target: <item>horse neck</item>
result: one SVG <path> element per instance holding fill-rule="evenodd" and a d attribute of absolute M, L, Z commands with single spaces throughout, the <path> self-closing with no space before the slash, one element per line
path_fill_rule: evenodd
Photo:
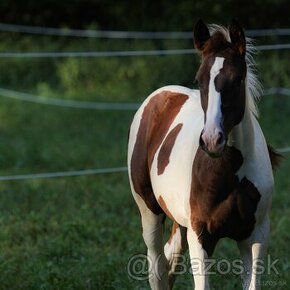
<path fill-rule="evenodd" d="M 246 98 L 245 111 L 244 116 L 241 122 L 232 129 L 232 131 L 229 136 L 229 142 L 228 144 L 235 147 L 241 151 L 242 151 L 244 155 L 248 155 L 252 153 L 254 149 L 255 144 L 254 143 L 254 129 L 253 120 L 255 117 L 249 105 L 249 91 L 247 87 L 246 90 Z"/>

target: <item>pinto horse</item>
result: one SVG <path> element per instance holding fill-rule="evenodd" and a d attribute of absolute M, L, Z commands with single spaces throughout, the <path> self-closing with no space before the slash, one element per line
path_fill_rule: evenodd
<path fill-rule="evenodd" d="M 246 39 L 242 27 L 235 21 L 227 28 L 215 25 L 209 29 L 200 19 L 194 27 L 194 45 L 203 57 L 196 76 L 200 90 L 194 90 L 180 86 L 166 86 L 155 91 L 145 100 L 135 115 L 130 128 L 128 150 L 128 165 L 131 188 L 135 200 L 140 210 L 144 241 L 148 249 L 148 258 L 155 266 L 150 268 L 149 281 L 152 289 L 172 289 L 175 277 L 174 272 L 178 263 L 178 255 L 184 252 L 188 247 L 194 273 L 195 290 L 209 289 L 208 276 L 206 272 L 206 261 L 212 254 L 219 239 L 227 237 L 237 241 L 243 263 L 243 289 L 259 289 L 259 273 L 255 269 L 255 264 L 265 251 L 269 234 L 269 212 L 274 181 L 272 167 L 276 163 L 278 155 L 267 144 L 257 120 L 257 112 L 255 104 L 258 84 L 252 70 L 253 62 L 251 55 L 252 47 Z M 170 238 L 164 247 L 163 238 L 163 226 L 166 215 L 173 221 L 172 232 Z"/>

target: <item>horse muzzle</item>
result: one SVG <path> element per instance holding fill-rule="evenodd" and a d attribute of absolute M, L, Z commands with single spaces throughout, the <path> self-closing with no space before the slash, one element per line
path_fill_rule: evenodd
<path fill-rule="evenodd" d="M 201 149 L 205 151 L 209 156 L 213 158 L 217 158 L 221 156 L 225 148 L 226 144 L 226 140 L 224 132 L 221 130 L 216 130 L 212 133 L 206 132 L 203 130 L 201 133 L 199 142 L 200 144 Z"/>

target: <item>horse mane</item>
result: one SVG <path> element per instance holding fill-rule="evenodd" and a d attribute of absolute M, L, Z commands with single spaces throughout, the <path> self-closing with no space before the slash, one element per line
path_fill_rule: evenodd
<path fill-rule="evenodd" d="M 258 80 L 255 68 L 256 64 L 253 56 L 258 52 L 253 44 L 252 39 L 246 37 L 246 63 L 247 67 L 246 86 L 246 106 L 257 118 L 259 114 L 258 109 L 256 104 L 259 100 L 262 93 L 262 86 Z M 229 29 L 223 26 L 213 24 L 209 26 L 211 36 L 221 34 L 224 38 L 226 42 L 231 42 L 230 36 Z"/>

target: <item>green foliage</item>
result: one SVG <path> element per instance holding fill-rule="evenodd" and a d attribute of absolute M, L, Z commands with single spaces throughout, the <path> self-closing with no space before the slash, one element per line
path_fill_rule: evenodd
<path fill-rule="evenodd" d="M 275 86 L 285 87 L 289 87 L 290 81 L 290 68 L 287 59 L 289 56 L 289 51 L 274 51 L 272 52 L 265 52 L 258 56 L 258 69 L 265 88 Z"/>
<path fill-rule="evenodd" d="M 0 84 L 6 87 L 31 92 L 48 97 L 57 96 L 63 98 L 71 98 L 89 100 L 113 101 L 117 99 L 121 101 L 141 100 L 157 87 L 171 83 L 192 86 L 196 61 L 195 57 L 189 55 L 184 56 L 144 57 L 121 57 L 49 59 L 4 59 L 0 68 Z M 165 49 L 175 47 L 183 47 L 187 42 L 160 42 L 147 41 L 141 44 L 136 41 L 119 41 L 116 48 L 116 40 L 109 41 L 93 40 L 73 40 L 66 45 L 65 51 L 76 51 L 81 50 L 93 51 L 98 50 L 102 51 L 111 50 L 112 46 L 116 50 Z M 34 48 L 35 37 L 28 36 L 18 39 L 18 50 L 26 51 L 28 44 L 32 45 L 30 51 L 34 50 L 43 51 L 55 51 L 60 49 L 60 44 L 56 44 L 48 37 Z M 10 51 L 10 45 L 14 38 L 8 42 L 2 41 L 1 51 Z M 86 45 L 81 48 L 82 41 Z"/>

